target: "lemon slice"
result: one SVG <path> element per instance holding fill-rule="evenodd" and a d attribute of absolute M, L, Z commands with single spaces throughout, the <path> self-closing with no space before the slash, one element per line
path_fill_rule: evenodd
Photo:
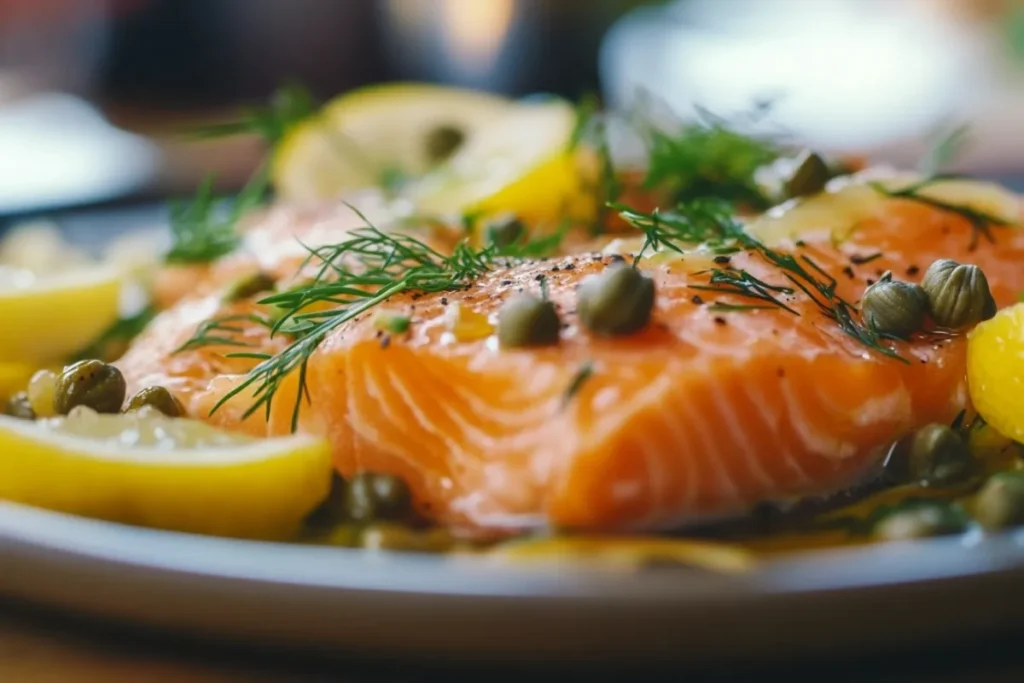
<path fill-rule="evenodd" d="M 437 160 L 431 153 L 432 139 L 440 131 L 457 131 L 464 141 L 474 138 L 478 129 L 493 120 L 510 105 L 510 100 L 483 92 L 424 84 L 400 83 L 361 89 L 341 96 L 328 103 L 319 114 L 294 128 L 277 146 L 272 165 L 272 181 L 281 198 L 301 201 L 336 197 L 348 190 L 378 186 L 389 176 L 415 177 L 424 174 Z"/>
<path fill-rule="evenodd" d="M 1019 442 L 1024 442 L 1024 415 L 1019 398 L 1021 386 L 1024 380 L 1024 304 L 1017 304 L 999 311 L 991 320 L 980 323 L 968 334 L 967 365 L 969 392 L 974 407 L 987 423 L 1000 433 Z"/>
<path fill-rule="evenodd" d="M 36 275 L 26 270 L 0 266 L 0 318 L 5 322 L 0 328 L 0 359 L 7 362 L 42 365 L 65 358 L 87 345 L 119 317 L 122 276 L 116 269 L 102 267 L 80 268 L 64 274 Z"/>
<path fill-rule="evenodd" d="M 410 189 L 409 198 L 423 214 L 443 215 L 461 212 L 488 213 L 513 212 L 527 220 L 551 219 L 573 214 L 586 205 L 581 180 L 583 170 L 580 158 L 570 150 L 570 142 L 576 123 L 576 112 L 569 103 L 558 99 L 516 103 L 477 131 L 448 161 L 431 172 Z"/>
<path fill-rule="evenodd" d="M 31 422 L 0 415 L 0 498 L 53 510 L 107 520 L 172 530 L 237 537 L 279 539 L 294 534 L 305 515 L 327 496 L 331 478 L 330 448 L 325 440 L 303 435 L 263 440 L 223 431 L 192 419 L 170 419 L 150 409 L 117 415 L 103 415 L 78 407 L 67 418 L 53 418 Z"/>

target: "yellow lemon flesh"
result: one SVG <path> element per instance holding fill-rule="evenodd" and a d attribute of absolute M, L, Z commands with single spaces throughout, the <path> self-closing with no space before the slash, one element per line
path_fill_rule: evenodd
<path fill-rule="evenodd" d="M 976 411 L 997 431 L 1019 442 L 1024 442 L 1024 404 L 1019 400 L 1024 389 L 1024 304 L 1017 304 L 1000 311 L 991 319 L 976 326 L 968 335 L 967 366 L 970 395 Z"/>
<path fill-rule="evenodd" d="M 263 440 L 224 431 L 194 420 L 168 418 L 151 409 L 116 415 L 101 415 L 85 408 L 77 408 L 68 416 L 30 422 L 0 415 L 0 498 L 53 510 L 112 521 L 178 531 L 244 538 L 285 539 L 296 533 L 304 517 L 328 495 L 332 471 L 328 443 L 323 439 L 302 435 Z"/>
<path fill-rule="evenodd" d="M 507 99 L 486 93 L 458 88 L 422 84 L 400 83 L 365 88 L 340 96 L 327 104 L 318 115 L 294 128 L 281 142 L 275 152 L 272 165 L 272 182 L 282 198 L 300 201 L 333 198 L 351 190 L 378 186 L 391 174 L 412 178 L 421 175 L 434 165 L 430 151 L 430 136 L 444 128 L 456 130 L 467 140 L 475 136 L 477 130 L 495 118 L 512 103 Z"/>
<path fill-rule="evenodd" d="M 481 129 L 450 159 L 410 188 L 409 197 L 421 213 L 439 215 L 467 212 L 486 214 L 513 212 L 527 222 L 554 220 L 567 215 L 574 217 L 589 206 L 583 187 L 582 161 L 569 147 L 576 121 L 576 113 L 566 101 L 556 100 L 516 103 Z"/>
<path fill-rule="evenodd" d="M 36 275 L 26 270 L 0 266 L 0 318 L 5 322 L 0 328 L 0 358 L 3 362 L 41 366 L 63 359 L 86 346 L 118 318 L 123 277 L 116 270 L 103 267 L 84 267 L 64 274 Z"/>

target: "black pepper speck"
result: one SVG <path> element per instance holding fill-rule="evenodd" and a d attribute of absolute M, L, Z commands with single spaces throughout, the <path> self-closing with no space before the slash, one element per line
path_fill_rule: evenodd
<path fill-rule="evenodd" d="M 726 319 L 722 317 L 718 316 L 714 317 L 714 322 L 719 325 L 726 325 L 727 323 Z"/>
<path fill-rule="evenodd" d="M 714 257 L 713 261 L 718 264 L 730 264 L 730 256 L 718 256 Z"/>
<path fill-rule="evenodd" d="M 380 349 L 386 349 L 390 346 L 391 339 L 390 335 L 384 335 L 380 340 Z"/>
<path fill-rule="evenodd" d="M 801 248 L 806 246 L 806 243 L 802 240 L 796 240 L 794 245 Z"/>
<path fill-rule="evenodd" d="M 915 276 L 920 272 L 920 268 L 916 265 L 912 265 L 907 268 L 906 273 L 909 276 Z"/>
<path fill-rule="evenodd" d="M 698 295 L 694 295 L 691 299 L 692 303 L 697 304 L 695 305 L 700 305 L 704 303 L 704 300 Z"/>
<path fill-rule="evenodd" d="M 570 263 L 562 267 L 565 270 L 575 270 L 576 267 L 574 263 Z"/>
<path fill-rule="evenodd" d="M 509 279 L 505 279 L 500 281 L 501 286 L 507 286 L 512 285 L 513 281 Z"/>
<path fill-rule="evenodd" d="M 851 279 L 855 279 L 855 274 L 851 266 L 846 266 L 842 269 L 842 273 Z"/>
<path fill-rule="evenodd" d="M 869 286 L 874 284 L 875 282 L 875 280 L 871 278 L 868 278 L 866 281 L 867 285 Z"/>
<path fill-rule="evenodd" d="M 535 276 L 534 280 L 540 282 L 545 280 L 545 275 L 541 273 Z"/>
<path fill-rule="evenodd" d="M 622 256 L 617 254 L 613 254 L 610 259 L 610 263 L 614 264 L 615 263 L 624 263 L 626 259 Z"/>
<path fill-rule="evenodd" d="M 443 306 L 447 306 L 448 304 L 448 298 L 446 297 L 442 297 L 440 301 L 441 305 Z"/>

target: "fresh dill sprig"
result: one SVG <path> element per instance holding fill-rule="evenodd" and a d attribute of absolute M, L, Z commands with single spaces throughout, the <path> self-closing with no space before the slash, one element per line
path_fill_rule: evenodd
<path fill-rule="evenodd" d="M 734 123 L 701 110 L 699 121 L 668 131 L 650 124 L 641 133 L 646 137 L 648 168 L 643 185 L 648 190 L 663 189 L 668 191 L 675 202 L 684 202 L 700 198 L 717 198 L 758 210 L 769 208 L 773 203 L 756 181 L 755 174 L 762 167 L 778 159 L 783 153 L 781 146 L 773 140 L 756 137 L 739 132 Z M 765 114 L 766 108 L 757 108 L 757 117 Z"/>
<path fill-rule="evenodd" d="M 959 176 L 947 174 L 940 174 L 929 177 L 905 187 L 892 191 L 879 182 L 873 182 L 869 185 L 876 191 L 889 198 L 904 199 L 917 202 L 964 218 L 972 227 L 972 236 L 968 247 L 971 252 L 976 249 L 981 238 L 991 243 L 995 243 L 995 239 L 991 231 L 991 226 L 1006 227 L 1017 224 L 1003 217 L 978 210 L 966 205 L 949 203 L 922 193 L 937 182 L 958 178 Z"/>
<path fill-rule="evenodd" d="M 262 167 L 254 175 L 238 195 L 231 199 L 216 197 L 214 190 L 214 178 L 210 174 L 202 181 L 193 200 L 185 204 L 171 204 L 169 217 L 172 245 L 165 257 L 166 263 L 179 264 L 208 263 L 234 250 L 241 240 L 236 228 L 241 216 L 263 203 L 269 182 L 266 167 Z"/>
<path fill-rule="evenodd" d="M 732 218 L 733 212 L 731 207 L 724 199 L 704 198 L 681 204 L 672 211 L 663 213 L 657 208 L 650 212 L 639 211 L 622 204 L 612 204 L 611 208 L 617 210 L 622 218 L 645 235 L 644 245 L 634 258 L 634 267 L 649 250 L 667 249 L 681 254 L 685 248 L 707 243 L 717 249 L 731 249 L 730 245 L 742 233 L 742 229 Z"/>
<path fill-rule="evenodd" d="M 267 104 L 247 109 L 235 120 L 198 127 L 190 131 L 192 137 L 200 139 L 218 138 L 255 133 L 270 145 L 275 145 L 293 127 L 310 116 L 319 106 L 307 89 L 297 84 L 287 84 L 272 94 Z"/>
<path fill-rule="evenodd" d="M 386 233 L 373 226 L 357 209 L 351 207 L 367 226 L 352 231 L 347 239 L 339 243 L 309 249 L 309 255 L 301 268 L 318 265 L 318 270 L 311 282 L 262 298 L 259 303 L 278 307 L 282 313 L 273 319 L 254 319 L 270 328 L 271 334 L 288 333 L 298 336 L 285 349 L 271 356 L 259 357 L 260 362 L 240 385 L 223 397 L 214 407 L 214 411 L 240 392 L 252 391 L 256 401 L 246 411 L 247 416 L 262 408 L 268 412 L 283 380 L 294 372 L 299 374 L 299 391 L 292 413 L 292 429 L 297 427 L 303 396 L 308 396 L 304 373 L 310 356 L 332 330 L 402 293 L 434 293 L 460 290 L 495 266 L 500 257 L 518 257 L 509 248 L 499 253 L 493 246 L 477 250 L 464 241 L 456 246 L 450 255 L 445 255 L 412 236 Z M 231 331 L 232 318 L 209 320 L 185 346 L 189 348 L 212 344 L 239 343 L 222 333 Z M 330 304 L 326 310 L 308 310 L 314 304 Z"/>
<path fill-rule="evenodd" d="M 904 362 L 909 362 L 884 343 L 889 338 L 861 320 L 856 307 L 836 293 L 837 281 L 807 256 L 796 257 L 770 248 L 745 231 L 722 201 L 702 200 L 680 205 L 672 214 L 663 214 L 656 210 L 648 213 L 621 207 L 623 217 L 645 233 L 645 245 L 634 261 L 634 265 L 648 248 L 661 248 L 681 253 L 697 244 L 718 248 L 739 249 L 756 252 L 766 261 L 777 268 L 790 285 L 771 285 L 744 271 L 732 268 L 712 268 L 708 285 L 690 285 L 694 288 L 747 297 L 798 314 L 775 294 L 790 295 L 798 288 L 811 300 L 825 317 L 831 320 L 846 334 L 870 349 Z"/>
<path fill-rule="evenodd" d="M 564 408 L 579 392 L 587 381 L 593 376 L 595 369 L 593 363 L 587 359 L 581 366 L 573 377 L 562 398 L 562 407 Z"/>
<path fill-rule="evenodd" d="M 244 347 L 253 346 L 249 343 L 240 340 L 235 336 L 245 332 L 245 328 L 240 327 L 238 323 L 246 322 L 269 326 L 270 324 L 268 320 L 252 314 L 239 314 L 219 317 L 205 321 L 199 326 L 193 336 L 175 351 L 176 353 L 197 348 L 215 346 Z"/>
<path fill-rule="evenodd" d="M 794 315 L 800 314 L 777 298 L 778 294 L 791 295 L 795 292 L 792 287 L 772 285 L 761 280 L 744 270 L 715 268 L 712 272 L 708 285 L 690 285 L 691 289 L 729 294 L 750 298 L 766 302 L 766 304 L 753 306 L 735 306 L 727 304 L 716 304 L 719 310 L 744 310 L 748 310 L 778 307 Z"/>
<path fill-rule="evenodd" d="M 925 177 L 932 177 L 941 173 L 943 168 L 953 161 L 956 157 L 965 147 L 969 138 L 970 127 L 964 123 L 949 131 L 934 140 L 927 153 L 919 164 L 919 170 Z"/>
<path fill-rule="evenodd" d="M 201 182 L 193 200 L 187 204 L 172 204 L 170 212 L 170 224 L 172 235 L 172 246 L 166 257 L 166 262 L 182 264 L 210 262 L 233 251 L 241 241 L 235 229 L 241 217 L 264 202 L 269 194 L 269 163 L 264 161 L 236 197 L 230 199 L 215 197 L 214 180 L 210 174 Z M 315 102 L 306 90 L 296 85 L 288 85 L 275 92 L 267 105 L 250 109 L 236 120 L 198 128 L 191 132 L 193 137 L 209 138 L 248 134 L 258 135 L 272 148 L 296 125 L 311 115 L 316 109 Z"/>

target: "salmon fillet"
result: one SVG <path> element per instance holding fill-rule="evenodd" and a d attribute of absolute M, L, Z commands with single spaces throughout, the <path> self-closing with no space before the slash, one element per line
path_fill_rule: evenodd
<path fill-rule="evenodd" d="M 583 278 L 610 266 L 612 255 L 580 254 L 493 270 L 464 291 L 394 297 L 386 306 L 413 319 L 408 335 L 382 335 L 367 315 L 334 329 L 310 359 L 307 378 L 310 401 L 302 406 L 300 429 L 329 437 L 337 468 L 345 476 L 364 469 L 399 474 L 409 482 L 420 510 L 430 518 L 453 527 L 510 531 L 542 527 L 594 530 L 660 529 L 742 512 L 763 501 L 824 494 L 851 485 L 879 462 L 886 446 L 906 432 L 931 422 L 948 422 L 968 404 L 963 336 L 926 336 L 890 345 L 900 360 L 877 352 L 846 333 L 800 290 L 780 298 L 789 309 L 721 311 L 714 304 L 750 304 L 750 299 L 692 289 L 708 283 L 710 267 L 739 269 L 772 284 L 788 285 L 781 270 L 756 252 L 745 251 L 717 264 L 706 252 L 643 259 L 638 267 L 656 281 L 657 296 L 652 322 L 644 332 L 608 340 L 581 329 L 575 314 L 576 288 Z M 889 200 L 884 212 L 863 221 L 839 243 L 832 232 L 805 231 L 798 239 L 778 239 L 776 250 L 809 258 L 837 279 L 836 294 L 852 302 L 886 269 L 917 282 L 933 259 L 952 258 L 982 266 L 1000 306 L 1013 302 L 1024 285 L 1024 235 L 1011 228 L 993 229 L 991 239 L 974 240 L 976 230 L 961 216 L 911 201 Z M 187 297 L 157 319 L 119 363 L 132 388 L 163 383 L 183 398 L 193 415 L 258 435 L 289 432 L 297 381 L 291 376 L 269 412 L 241 419 L 253 396 L 244 392 L 207 417 L 213 405 L 240 382 L 255 361 L 221 359 L 224 348 L 208 347 L 171 355 L 203 319 L 254 304 L 226 307 L 210 294 Z M 543 276 L 565 326 L 557 347 L 502 351 L 491 338 L 460 341 L 450 332 L 451 311 L 460 306 L 494 320 L 505 299 L 521 290 L 537 293 Z M 282 342 L 243 322 L 232 332 L 262 350 L 276 351 Z"/>

